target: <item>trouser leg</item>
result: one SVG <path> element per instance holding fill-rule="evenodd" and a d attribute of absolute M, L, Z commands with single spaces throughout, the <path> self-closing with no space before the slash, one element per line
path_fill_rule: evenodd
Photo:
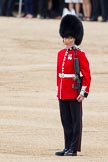
<path fill-rule="evenodd" d="M 81 103 L 78 103 L 77 100 L 59 100 L 60 113 L 62 125 L 64 130 L 65 147 L 65 148 L 72 149 L 74 151 L 80 151 L 81 149 L 81 141 L 82 125 L 82 114 Z"/>
<path fill-rule="evenodd" d="M 48 0 L 39 0 L 39 8 L 38 6 L 39 10 L 39 14 L 43 17 L 46 18 L 47 14 L 48 1 L 47 3 Z"/>
<path fill-rule="evenodd" d="M 7 12 L 7 16 L 12 16 L 13 14 L 12 15 L 13 11 L 15 2 L 14 0 L 10 0 L 8 1 Z"/>
<path fill-rule="evenodd" d="M 2 11 L 1 11 L 3 16 L 7 16 L 7 11 L 8 1 L 6 0 L 4 0 L 2 4 Z"/>
<path fill-rule="evenodd" d="M 27 0 L 23 1 L 25 2 L 25 14 L 32 14 L 33 16 L 33 0 Z"/>
<path fill-rule="evenodd" d="M 60 113 L 62 126 L 63 126 L 64 134 L 65 148 L 69 149 L 70 145 L 70 143 L 72 136 L 73 132 L 72 123 L 71 115 L 69 107 L 69 101 L 67 100 L 59 100 Z"/>
<path fill-rule="evenodd" d="M 103 20 L 107 20 L 107 1 L 105 0 L 100 0 L 101 5 L 102 15 Z"/>
<path fill-rule="evenodd" d="M 99 0 L 94 0 L 92 1 L 93 7 L 93 12 L 92 10 L 93 14 L 92 17 L 95 19 L 97 19 L 99 15 Z"/>
<path fill-rule="evenodd" d="M 82 103 L 80 103 L 76 100 L 70 100 L 70 110 L 72 118 L 73 128 L 73 137 L 71 141 L 70 148 L 72 150 L 77 151 L 81 151 L 81 143 L 82 129 Z"/>

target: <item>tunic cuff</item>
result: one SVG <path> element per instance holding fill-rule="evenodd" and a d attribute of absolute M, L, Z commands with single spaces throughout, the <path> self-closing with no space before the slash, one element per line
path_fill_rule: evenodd
<path fill-rule="evenodd" d="M 81 91 L 80 94 L 81 95 L 87 98 L 88 94 L 87 92 Z"/>
<path fill-rule="evenodd" d="M 88 95 L 88 94 L 85 90 L 87 86 L 82 86 L 80 93 L 80 95 L 84 96 L 85 97 L 89 96 Z"/>

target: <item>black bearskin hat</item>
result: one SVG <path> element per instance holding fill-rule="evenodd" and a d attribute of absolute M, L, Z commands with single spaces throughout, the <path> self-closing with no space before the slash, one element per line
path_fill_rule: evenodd
<path fill-rule="evenodd" d="M 76 39 L 75 42 L 76 45 L 80 45 L 82 41 L 83 37 L 84 31 L 82 23 L 78 17 L 74 15 L 70 15 L 68 14 L 64 16 L 61 21 L 59 31 L 60 35 L 62 38 L 71 36 Z"/>

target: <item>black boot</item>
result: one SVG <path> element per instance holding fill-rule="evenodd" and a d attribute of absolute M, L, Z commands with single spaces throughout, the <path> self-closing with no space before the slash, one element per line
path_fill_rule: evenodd
<path fill-rule="evenodd" d="M 64 156 L 64 155 L 67 151 L 67 149 L 65 149 L 61 151 L 57 151 L 55 154 L 55 155 L 60 156 Z"/>
<path fill-rule="evenodd" d="M 64 153 L 64 156 L 77 156 L 77 151 L 74 151 L 70 149 L 68 151 Z"/>

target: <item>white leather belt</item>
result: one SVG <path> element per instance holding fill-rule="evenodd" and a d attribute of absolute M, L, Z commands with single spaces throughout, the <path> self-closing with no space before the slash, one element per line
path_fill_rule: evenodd
<path fill-rule="evenodd" d="M 62 78 L 76 78 L 76 75 L 74 74 L 69 74 L 59 73 L 59 77 Z"/>

